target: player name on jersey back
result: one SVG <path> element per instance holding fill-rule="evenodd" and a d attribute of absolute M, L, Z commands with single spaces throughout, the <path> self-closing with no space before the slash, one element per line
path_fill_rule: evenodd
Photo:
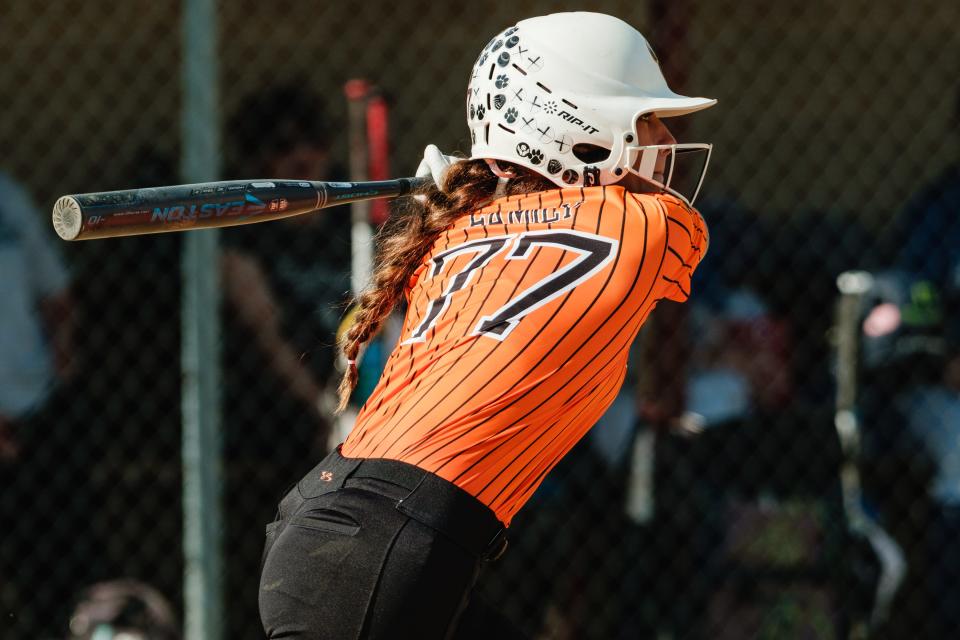
<path fill-rule="evenodd" d="M 571 203 L 563 203 L 558 206 L 529 209 L 512 209 L 505 212 L 500 210 L 471 212 L 469 216 L 469 227 L 479 226 L 511 224 L 549 224 L 573 218 L 578 208 L 583 204 L 582 200 Z"/>

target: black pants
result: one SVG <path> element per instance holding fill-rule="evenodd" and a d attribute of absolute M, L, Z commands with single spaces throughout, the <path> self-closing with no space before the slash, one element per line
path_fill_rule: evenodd
<path fill-rule="evenodd" d="M 419 468 L 395 461 L 350 459 L 333 452 L 303 479 L 280 503 L 280 519 L 268 526 L 260 586 L 260 613 L 268 639 L 308 640 L 410 639 L 426 640 L 451 638 L 484 561 L 503 550 L 506 531 L 490 509 L 453 484 Z"/>

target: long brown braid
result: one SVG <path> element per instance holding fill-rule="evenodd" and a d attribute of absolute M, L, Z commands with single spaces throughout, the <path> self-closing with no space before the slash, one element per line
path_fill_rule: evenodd
<path fill-rule="evenodd" d="M 480 208 L 495 197 L 498 181 L 484 160 L 466 160 L 452 165 L 444 175 L 442 192 L 435 184 L 420 193 L 426 197 L 423 202 L 410 198 L 393 212 L 388 222 L 377 235 L 376 242 L 378 247 L 375 267 L 370 284 L 358 297 L 353 323 L 340 339 L 340 348 L 348 363 L 339 387 L 339 413 L 346 407 L 358 379 L 355 362 L 362 346 L 378 333 L 383 323 L 399 302 L 409 281 L 439 236 L 461 216 Z M 555 189 L 555 185 L 540 175 L 508 163 L 500 162 L 500 167 L 514 175 L 505 184 L 502 194 L 511 196 Z"/>

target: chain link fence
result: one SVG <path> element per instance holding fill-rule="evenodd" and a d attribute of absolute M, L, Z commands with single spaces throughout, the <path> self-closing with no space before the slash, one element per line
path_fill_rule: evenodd
<path fill-rule="evenodd" d="M 681 92 L 720 98 L 717 107 L 671 123 L 681 142 L 712 142 L 716 149 L 698 205 L 711 227 L 711 251 L 698 270 L 690 304 L 660 309 L 635 346 L 631 376 L 609 412 L 548 478 L 514 523 L 510 551 L 481 577 L 476 596 L 533 638 L 950 638 L 960 631 L 960 309 L 960 7 L 944 0 L 738 1 L 649 0 L 645 3 L 596 2 L 590 8 L 620 16 L 651 37 L 669 82 Z M 150 629 L 150 638 L 179 638 L 183 609 L 180 322 L 180 234 L 65 244 L 54 240 L 46 213 L 60 194 L 180 183 L 181 3 L 2 0 L 0 13 L 0 395 L 0 638 L 90 638 L 98 620 Z M 583 8 L 571 2 L 365 3 L 230 0 L 218 4 L 219 87 L 224 177 L 344 178 L 351 175 L 349 79 L 366 79 L 389 110 L 389 173 L 411 175 L 427 142 L 460 154 L 469 150 L 462 99 L 473 60 L 491 35 L 525 16 Z M 311 219 L 221 230 L 226 638 L 258 638 L 257 590 L 263 524 L 273 519 L 277 499 L 344 433 L 326 401 L 336 377 L 332 346 L 349 304 L 351 249 L 348 211 L 332 210 Z M 387 337 L 369 352 L 358 398 L 376 380 L 376 349 L 389 349 Z"/>

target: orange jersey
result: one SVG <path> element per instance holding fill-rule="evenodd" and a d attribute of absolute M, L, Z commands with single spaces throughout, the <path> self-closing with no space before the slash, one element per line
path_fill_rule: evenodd
<path fill-rule="evenodd" d="M 557 463 L 601 416 L 617 394 L 625 375 L 629 347 L 650 312 L 662 298 L 684 302 L 689 295 L 691 275 L 707 249 L 708 238 L 701 215 L 673 196 L 630 193 L 619 186 L 554 190 L 500 200 L 461 218 L 440 236 L 411 281 L 403 331 L 378 384 L 361 411 L 341 450 L 344 456 L 395 459 L 419 466 L 452 482 L 487 504 L 506 525 Z"/>

